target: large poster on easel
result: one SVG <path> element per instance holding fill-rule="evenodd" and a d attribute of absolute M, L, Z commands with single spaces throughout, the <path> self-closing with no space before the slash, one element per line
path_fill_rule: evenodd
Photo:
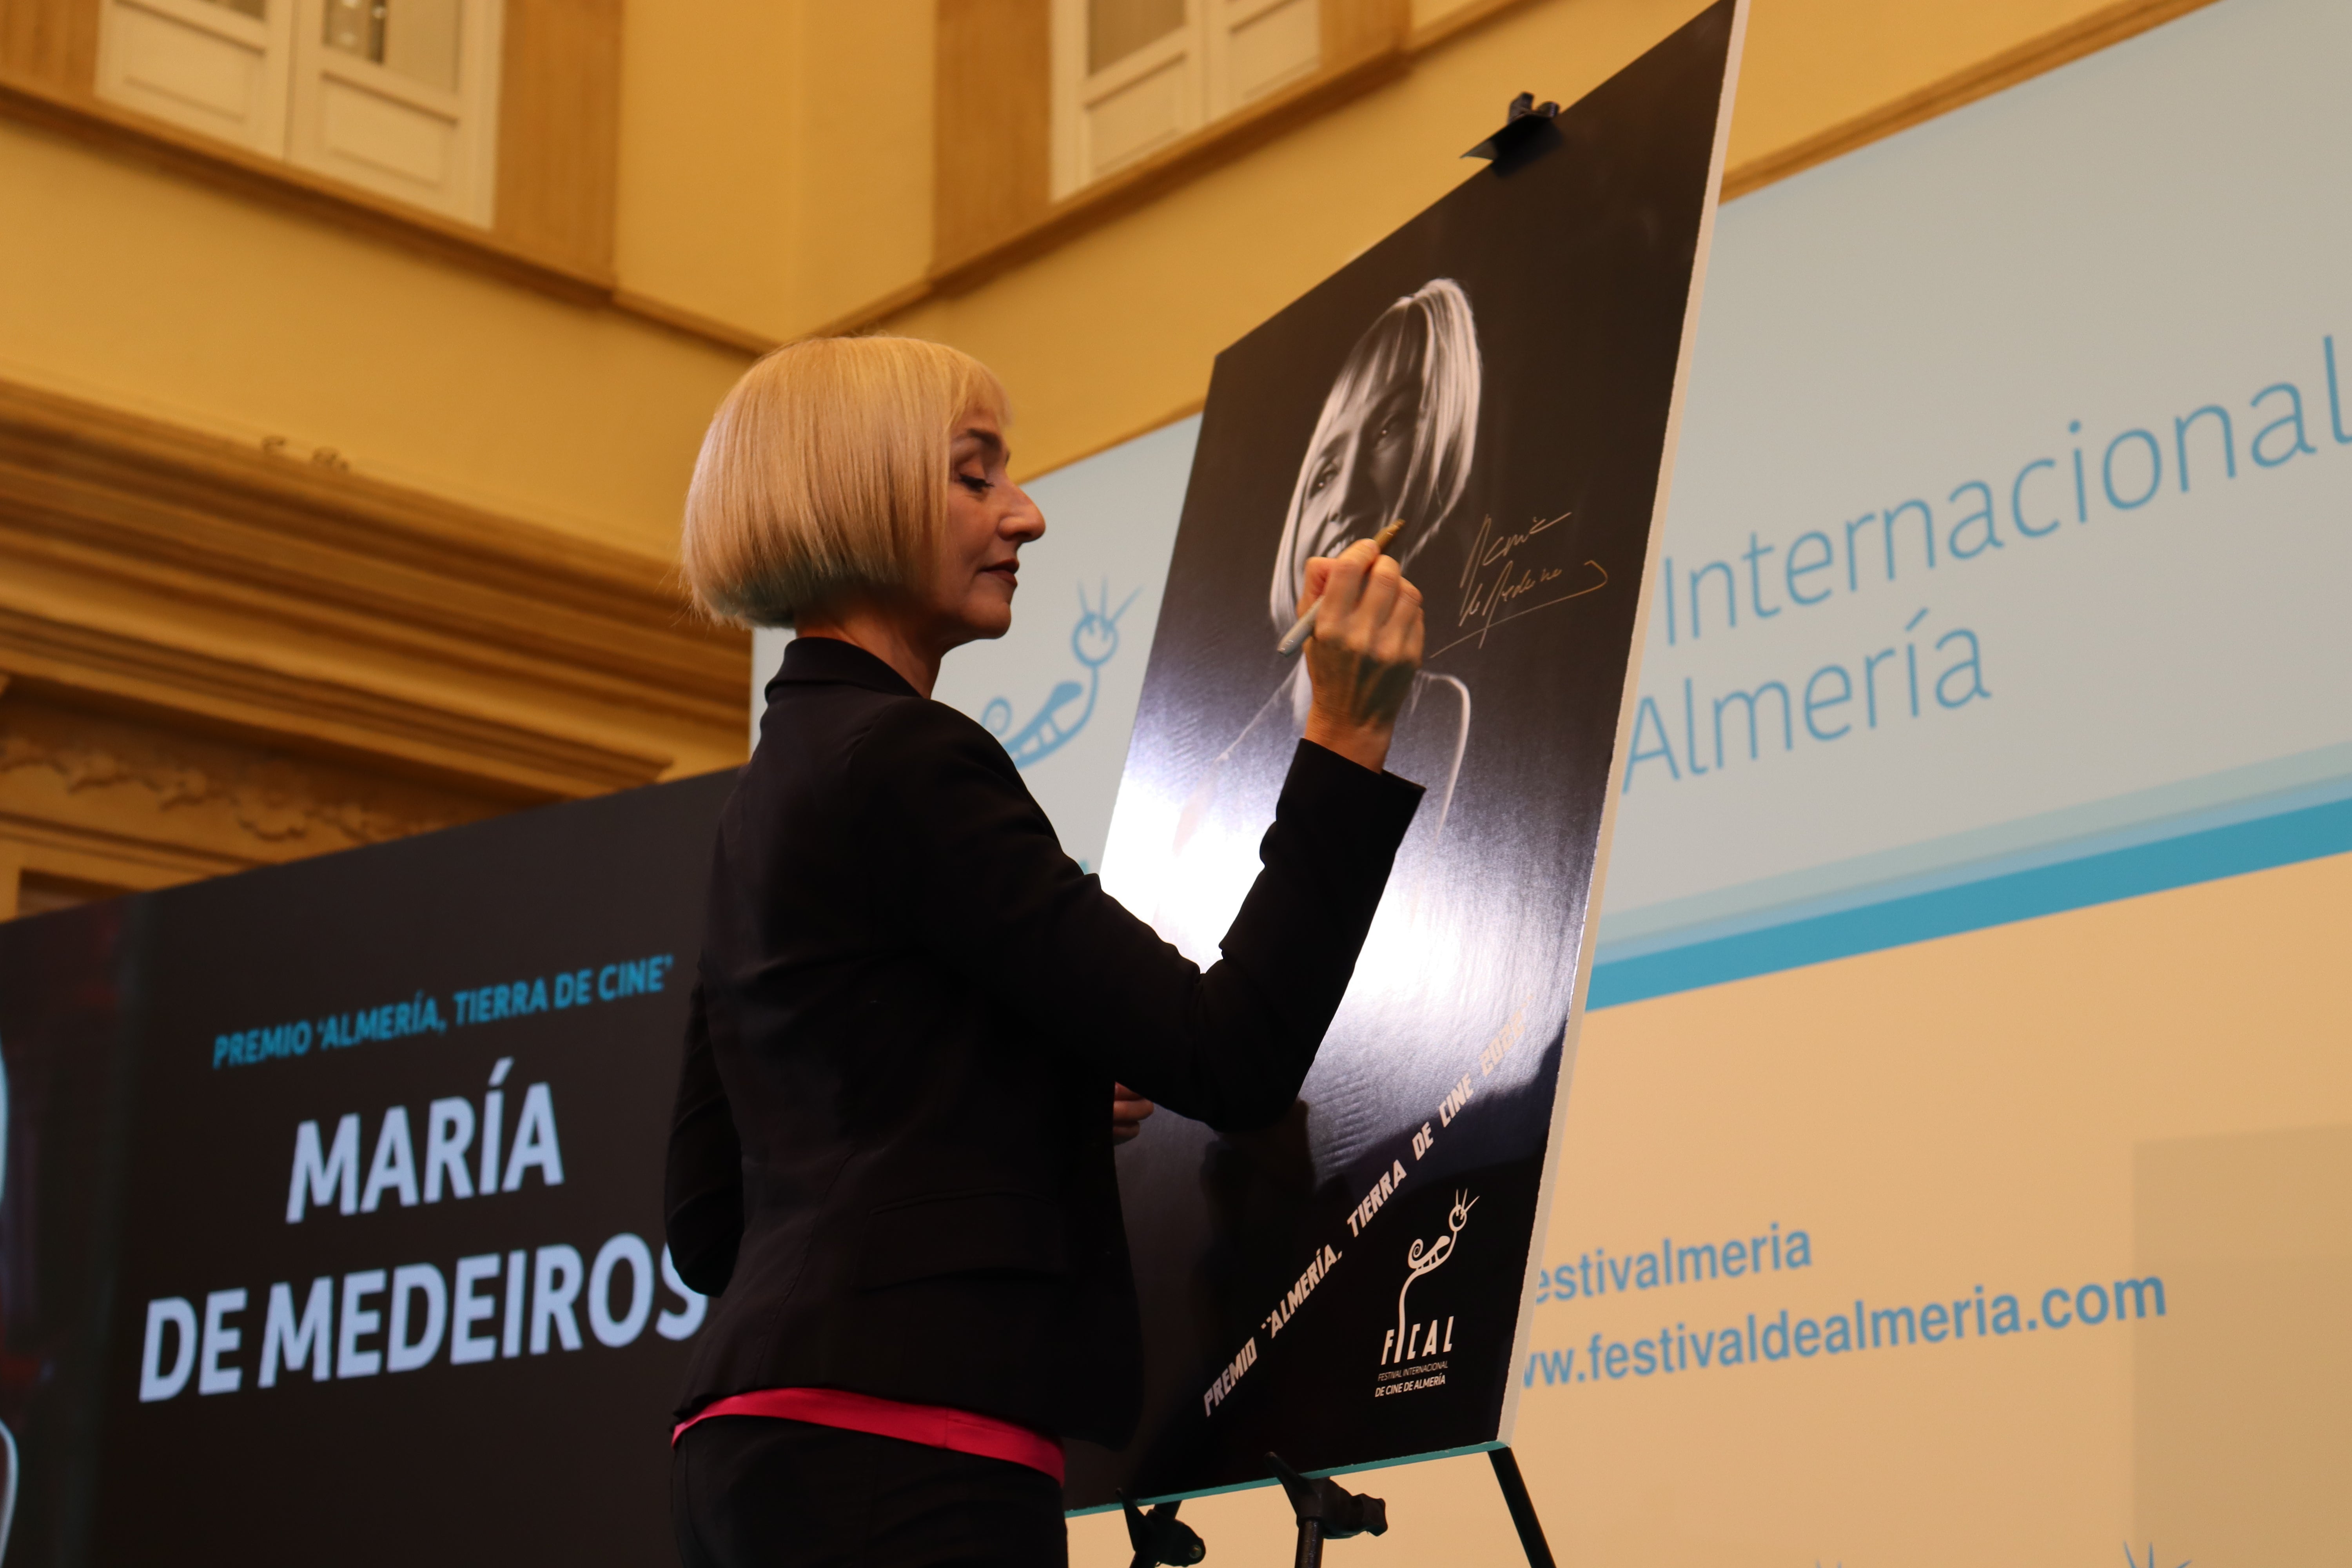
<path fill-rule="evenodd" d="M 1565 1089 L 1628 679 L 1717 190 L 1745 4 L 1722 0 L 1558 118 L 1515 121 L 1486 170 L 1218 358 L 1104 864 L 1107 886 L 1195 961 L 1207 964 L 1256 871 L 1256 851 L 1307 711 L 1303 668 L 1275 647 L 1298 610 L 1305 562 L 1402 521 L 1392 550 L 1427 597 L 1428 647 L 1389 765 L 1428 789 L 1342 1008 L 1290 1116 L 1269 1131 L 1226 1132 L 1162 1112 L 1119 1157 L 1147 1344 L 1144 1423 L 1125 1451 L 1074 1450 L 1068 1500 L 1076 1508 L 1265 1481 L 1269 1449 L 1308 1471 L 1364 1465 L 1507 1441 L 1530 1264 Z"/>

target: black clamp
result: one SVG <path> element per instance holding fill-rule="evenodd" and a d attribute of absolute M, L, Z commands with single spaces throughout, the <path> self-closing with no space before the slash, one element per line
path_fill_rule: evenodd
<path fill-rule="evenodd" d="M 1491 161 L 1502 168 L 1525 161 L 1520 154 L 1532 153 L 1539 144 L 1548 145 L 1559 137 L 1554 122 L 1560 111 L 1559 104 L 1548 100 L 1538 105 L 1532 93 L 1522 91 L 1510 103 L 1505 125 L 1462 156 Z"/>
<path fill-rule="evenodd" d="M 1187 1568 L 1202 1561 L 1208 1552 L 1204 1542 L 1189 1526 L 1176 1521 L 1179 1501 L 1170 1501 L 1142 1511 L 1124 1491 L 1118 1493 L 1134 1553 L 1130 1568 Z"/>

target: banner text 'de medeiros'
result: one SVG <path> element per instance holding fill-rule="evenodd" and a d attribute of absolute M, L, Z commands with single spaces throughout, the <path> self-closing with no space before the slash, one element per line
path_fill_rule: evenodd
<path fill-rule="evenodd" d="M 561 1239 L 475 1254 L 448 1261 L 417 1260 L 149 1300 L 141 1324 L 139 1399 L 143 1403 L 274 1388 L 297 1374 L 322 1383 L 582 1350 L 589 1338 L 612 1350 L 634 1344 L 649 1327 L 664 1340 L 686 1340 L 701 1326 L 708 1302 L 680 1279 L 667 1250 L 625 1230 L 586 1248 Z M 555 1088 L 549 1080 L 508 1086 L 516 1058 L 499 1058 L 481 1091 L 436 1095 L 420 1106 L 368 1107 L 301 1121 L 293 1128 L 282 1222 L 289 1226 L 356 1222 L 395 1210 L 502 1198 L 562 1186 L 565 1170 Z M 458 991 L 448 1001 L 422 992 L 404 1002 L 215 1038 L 214 1067 L 300 1058 L 314 1041 L 326 1049 L 462 1027 L 661 993 L 673 960 L 667 953 Z"/>

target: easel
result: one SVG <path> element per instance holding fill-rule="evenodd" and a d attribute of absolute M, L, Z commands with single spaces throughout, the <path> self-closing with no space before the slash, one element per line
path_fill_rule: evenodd
<path fill-rule="evenodd" d="M 1297 1532 L 1294 1568 L 1321 1568 L 1323 1543 L 1364 1533 L 1382 1535 L 1388 1527 L 1383 1499 L 1349 1492 L 1328 1479 L 1307 1479 L 1276 1455 L 1268 1454 L 1267 1460 L 1292 1503 Z M 1187 1568 L 1202 1561 L 1208 1549 L 1200 1535 L 1175 1519 L 1180 1503 L 1171 1501 L 1143 1511 L 1121 1495 L 1133 1555 L 1131 1568 Z M 1557 1568 L 1513 1452 L 1506 1446 L 1488 1450 L 1488 1457 L 1530 1568 Z"/>
<path fill-rule="evenodd" d="M 1294 1568 L 1321 1568 L 1323 1543 L 1365 1533 L 1381 1536 L 1387 1529 L 1384 1500 L 1346 1490 L 1328 1478 L 1308 1480 L 1271 1452 L 1266 1459 L 1291 1500 L 1297 1531 Z M 1121 1493 L 1133 1555 L 1131 1568 L 1187 1568 L 1202 1561 L 1208 1550 L 1199 1534 L 1175 1520 L 1180 1502 L 1171 1501 L 1143 1511 Z M 1509 104 L 1505 126 L 1463 155 L 1494 162 L 1503 174 L 1533 159 L 1560 141 L 1553 121 L 1560 110 L 1556 102 L 1538 103 L 1531 92 L 1522 92 Z M 1514 1454 L 1507 1445 L 1486 1451 L 1529 1568 L 1557 1568 Z"/>

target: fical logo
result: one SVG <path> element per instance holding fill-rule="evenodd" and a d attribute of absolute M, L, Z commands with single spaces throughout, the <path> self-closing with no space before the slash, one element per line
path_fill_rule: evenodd
<path fill-rule="evenodd" d="M 1381 1365 L 1397 1364 L 1450 1350 L 1452 1318 L 1413 1323 L 1409 1318 L 1407 1298 L 1413 1285 L 1452 1258 L 1475 1198 L 1458 1192 L 1448 1215 L 1448 1231 L 1432 1243 L 1414 1238 L 1406 1257 L 1408 1276 L 1399 1292 L 1397 1325 L 1384 1334 Z"/>

